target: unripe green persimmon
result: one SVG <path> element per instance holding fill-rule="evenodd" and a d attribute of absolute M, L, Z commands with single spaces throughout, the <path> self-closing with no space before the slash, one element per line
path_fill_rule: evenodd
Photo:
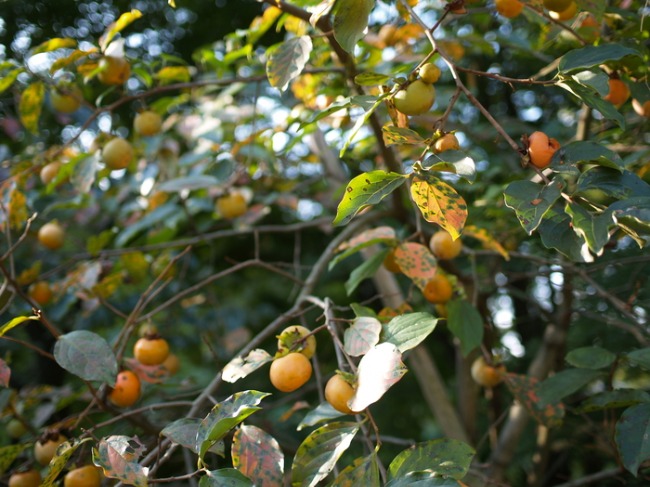
<path fill-rule="evenodd" d="M 134 120 L 134 128 L 135 132 L 143 136 L 151 136 L 160 132 L 162 125 L 162 119 L 159 114 L 151 110 L 147 110 L 137 114 Z"/>
<path fill-rule="evenodd" d="M 437 82 L 440 77 L 441 73 L 440 68 L 436 65 L 432 63 L 427 63 L 420 67 L 419 72 L 420 79 L 426 83 L 431 84 Z"/>
<path fill-rule="evenodd" d="M 109 141 L 102 149 L 102 158 L 107 167 L 113 170 L 122 169 L 126 168 L 130 163 L 134 156 L 133 148 L 127 140 L 118 137 Z"/>
<path fill-rule="evenodd" d="M 125 59 L 121 57 L 105 56 L 100 60 L 99 65 L 101 69 L 97 76 L 100 82 L 107 85 L 121 85 L 125 83 L 130 76 L 131 70 L 129 62 Z"/>
<path fill-rule="evenodd" d="M 431 85 L 421 80 L 417 80 L 407 86 L 408 87 L 397 92 L 394 97 L 394 102 L 396 109 L 407 115 L 419 115 L 428 111 L 432 106 L 435 100 L 435 88 Z"/>
<path fill-rule="evenodd" d="M 80 107 L 82 98 L 83 96 L 81 90 L 76 85 L 62 86 L 60 90 L 58 88 L 51 91 L 50 96 L 52 107 L 57 111 L 63 113 L 73 113 Z"/>

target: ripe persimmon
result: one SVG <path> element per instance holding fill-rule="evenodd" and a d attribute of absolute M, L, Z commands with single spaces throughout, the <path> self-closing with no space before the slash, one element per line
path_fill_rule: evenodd
<path fill-rule="evenodd" d="M 145 336 L 137 340 L 134 346 L 133 351 L 134 356 L 137 361 L 144 365 L 158 365 L 163 363 L 168 356 L 170 351 L 168 343 L 165 339 L 158 336 Z"/>
<path fill-rule="evenodd" d="M 43 439 L 38 439 L 34 445 L 34 457 L 39 464 L 43 466 L 48 465 L 56 453 L 58 446 L 67 441 L 67 437 L 60 433 L 50 433 Z"/>
<path fill-rule="evenodd" d="M 216 210 L 223 218 L 230 219 L 236 218 L 246 213 L 248 205 L 245 196 L 239 192 L 232 192 L 228 194 L 220 197 L 216 200 Z"/>
<path fill-rule="evenodd" d="M 524 5 L 521 1 L 517 0 L 496 0 L 495 5 L 497 12 L 501 15 L 507 18 L 514 18 L 520 15 L 524 7 Z"/>
<path fill-rule="evenodd" d="M 626 102 L 630 95 L 630 90 L 625 82 L 617 78 L 609 78 L 609 93 L 603 98 L 611 103 L 617 107 L 619 107 Z"/>
<path fill-rule="evenodd" d="M 560 148 L 560 144 L 556 139 L 548 137 L 544 132 L 537 131 L 528 136 L 528 144 L 529 142 L 528 152 L 530 163 L 540 169 L 547 167 L 550 163 L 555 152 Z"/>
<path fill-rule="evenodd" d="M 294 352 L 273 360 L 270 369 L 270 381 L 277 389 L 283 392 L 291 392 L 301 387 L 308 381 L 312 374 L 312 366 L 308 358 L 304 354 Z"/>
<path fill-rule="evenodd" d="M 44 281 L 37 281 L 30 286 L 28 290 L 28 294 L 34 301 L 40 305 L 44 305 L 50 302 L 53 296 L 53 293 L 50 287 L 48 282 Z"/>
<path fill-rule="evenodd" d="M 441 153 L 450 150 L 458 150 L 460 147 L 459 142 L 456 136 L 452 133 L 447 133 L 441 137 L 436 140 L 433 147 L 436 153 Z"/>
<path fill-rule="evenodd" d="M 354 388 L 339 374 L 336 374 L 329 379 L 325 387 L 324 394 L 327 401 L 334 409 L 345 414 L 355 414 L 348 405 L 349 400 L 354 396 L 355 392 Z"/>
<path fill-rule="evenodd" d="M 67 85 L 60 88 L 55 88 L 50 93 L 50 99 L 52 106 L 56 111 L 67 114 L 75 112 L 80 106 L 83 95 L 80 89 L 75 85 Z"/>
<path fill-rule="evenodd" d="M 11 475 L 8 482 L 8 487 L 39 487 L 41 484 L 41 474 L 36 470 L 32 469 L 22 472 L 16 472 Z"/>
<path fill-rule="evenodd" d="M 395 258 L 395 249 L 391 249 L 385 256 L 383 261 L 383 265 L 389 272 L 396 273 L 402 273 L 401 269 Z"/>
<path fill-rule="evenodd" d="M 453 296 L 453 288 L 449 279 L 443 273 L 435 273 L 426 285 L 423 291 L 424 298 L 432 304 L 443 304 L 448 302 Z"/>
<path fill-rule="evenodd" d="M 115 386 L 109 393 L 108 398 L 116 407 L 127 407 L 131 406 L 137 402 L 140 396 L 141 390 L 141 385 L 140 380 L 134 372 L 127 370 L 118 373 Z"/>
<path fill-rule="evenodd" d="M 45 224 L 38 230 L 38 239 L 41 244 L 49 249 L 54 250 L 59 249 L 63 245 L 65 238 L 65 233 L 62 227 L 57 222 L 53 221 Z"/>
<path fill-rule="evenodd" d="M 633 99 L 632 104 L 633 108 L 637 114 L 646 118 L 650 118 L 650 99 L 642 103 L 638 99 Z"/>
<path fill-rule="evenodd" d="M 480 356 L 472 363 L 471 370 L 471 375 L 474 381 L 478 384 L 485 387 L 494 387 L 503 381 L 504 376 L 506 369 L 503 364 L 495 365 L 490 365 L 486 363 L 484 357 Z"/>
<path fill-rule="evenodd" d="M 316 350 L 317 343 L 315 337 L 308 328 L 298 325 L 294 325 L 285 328 L 278 336 L 278 352 L 282 353 L 291 351 L 292 352 L 298 352 L 309 358 L 313 357 Z"/>
<path fill-rule="evenodd" d="M 79 467 L 69 471 L 64 478 L 64 487 L 99 487 L 101 484 L 102 476 L 99 468 L 94 465 L 84 465 L 86 466 Z"/>
<path fill-rule="evenodd" d="M 128 79 L 131 72 L 130 64 L 125 58 L 112 56 L 104 56 L 99 63 L 100 70 L 97 76 L 100 82 L 107 85 L 123 85 Z"/>
<path fill-rule="evenodd" d="M 454 258 L 459 255 L 462 249 L 462 242 L 460 238 L 454 240 L 448 232 L 444 230 L 440 230 L 433 234 L 430 240 L 429 245 L 430 249 L 436 258 L 443 260 L 449 260 Z"/>
<path fill-rule="evenodd" d="M 134 156 L 134 152 L 130 142 L 125 139 L 118 137 L 116 137 L 105 144 L 102 150 L 102 158 L 107 167 L 113 170 L 124 169 L 130 164 Z"/>

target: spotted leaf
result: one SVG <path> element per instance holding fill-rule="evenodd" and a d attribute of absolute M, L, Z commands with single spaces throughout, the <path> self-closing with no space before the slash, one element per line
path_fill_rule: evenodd
<path fill-rule="evenodd" d="M 453 188 L 443 181 L 429 175 L 426 180 L 414 177 L 411 187 L 411 196 L 421 212 L 423 217 L 429 222 L 438 224 L 449 233 L 455 239 L 459 237 L 463 229 L 468 214 L 467 205 L 465 201 Z"/>

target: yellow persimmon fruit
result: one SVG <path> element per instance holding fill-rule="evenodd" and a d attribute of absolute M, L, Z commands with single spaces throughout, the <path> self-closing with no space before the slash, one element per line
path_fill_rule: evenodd
<path fill-rule="evenodd" d="M 271 382 L 275 388 L 283 392 L 291 392 L 301 387 L 308 381 L 312 374 L 312 366 L 308 358 L 304 354 L 294 352 L 279 358 L 274 359 L 271 365 L 269 374 Z"/>
<path fill-rule="evenodd" d="M 130 164 L 134 157 L 134 152 L 130 143 L 125 139 L 118 137 L 116 137 L 105 144 L 102 150 L 102 158 L 107 167 L 113 170 L 124 169 Z"/>
<path fill-rule="evenodd" d="M 228 194 L 220 197 L 216 200 L 216 210 L 223 218 L 232 219 L 239 217 L 247 212 L 248 206 L 245 196 L 239 192 L 232 192 Z"/>
<path fill-rule="evenodd" d="M 577 11 L 577 5 L 575 1 L 572 1 L 566 9 L 561 11 L 556 11 L 550 10 L 549 13 L 550 17 L 556 20 L 560 21 L 564 21 L 572 19 L 576 15 Z"/>
<path fill-rule="evenodd" d="M 134 129 L 137 134 L 144 136 L 151 136 L 160 132 L 162 125 L 162 118 L 158 113 L 151 110 L 147 110 L 137 114 L 134 119 Z"/>
<path fill-rule="evenodd" d="M 432 85 L 421 80 L 416 80 L 410 84 L 404 89 L 398 91 L 394 96 L 393 100 L 396 108 L 401 112 L 407 115 L 419 115 L 428 111 L 432 106 L 435 100 L 435 89 Z"/>
<path fill-rule="evenodd" d="M 460 149 L 459 141 L 456 136 L 452 133 L 447 133 L 435 141 L 433 148 L 436 153 L 441 153 L 450 150 L 456 150 Z"/>
<path fill-rule="evenodd" d="M 444 230 L 440 230 L 432 235 L 429 244 L 430 249 L 437 258 L 441 260 L 449 260 L 458 256 L 462 249 L 462 241 L 458 237 L 455 241 L 448 232 Z"/>
<path fill-rule="evenodd" d="M 565 10 L 569 7 L 573 0 L 543 0 L 544 7 L 551 11 L 557 12 L 561 12 Z"/>
<path fill-rule="evenodd" d="M 419 68 L 419 73 L 420 79 L 426 83 L 432 84 L 438 81 L 441 75 L 441 71 L 439 67 L 432 63 L 427 63 Z"/>
<path fill-rule="evenodd" d="M 471 370 L 471 375 L 474 381 L 478 384 L 485 387 L 494 387 L 503 381 L 504 376 L 506 369 L 503 364 L 496 365 L 490 365 L 486 363 L 484 357 L 480 356 L 472 363 Z"/>
<path fill-rule="evenodd" d="M 355 414 L 348 405 L 349 400 L 354 396 L 355 392 L 354 388 L 342 377 L 338 374 L 336 374 L 331 378 L 329 379 L 325 387 L 324 393 L 326 401 L 335 409 L 340 412 L 346 414 Z"/>
<path fill-rule="evenodd" d="M 38 230 L 38 239 L 41 244 L 49 249 L 54 250 L 59 249 L 64 244 L 65 238 L 65 233 L 62 227 L 57 222 L 53 221 L 45 224 Z"/>
<path fill-rule="evenodd" d="M 100 60 L 99 65 L 101 69 L 97 76 L 100 82 L 107 85 L 122 85 L 128 80 L 131 70 L 129 62 L 125 59 L 121 57 L 109 56 L 105 56 Z"/>
<path fill-rule="evenodd" d="M 514 18 L 520 15 L 523 10 L 524 5 L 521 1 L 517 0 L 496 0 L 495 5 L 497 12 L 501 15 L 507 18 Z"/>
<path fill-rule="evenodd" d="M 50 93 L 50 100 L 53 108 L 57 111 L 63 113 L 73 113 L 81 106 L 81 102 L 83 98 L 83 95 L 80 89 L 75 85 L 69 85 L 58 88 L 54 88 Z"/>

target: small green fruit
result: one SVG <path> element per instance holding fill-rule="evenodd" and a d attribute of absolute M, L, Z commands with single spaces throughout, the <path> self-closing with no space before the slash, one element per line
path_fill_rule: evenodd
<path fill-rule="evenodd" d="M 394 97 L 394 102 L 396 109 L 407 115 L 419 115 L 428 111 L 432 106 L 435 100 L 435 89 L 432 85 L 420 80 L 416 80 L 405 89 L 398 91 Z"/>

